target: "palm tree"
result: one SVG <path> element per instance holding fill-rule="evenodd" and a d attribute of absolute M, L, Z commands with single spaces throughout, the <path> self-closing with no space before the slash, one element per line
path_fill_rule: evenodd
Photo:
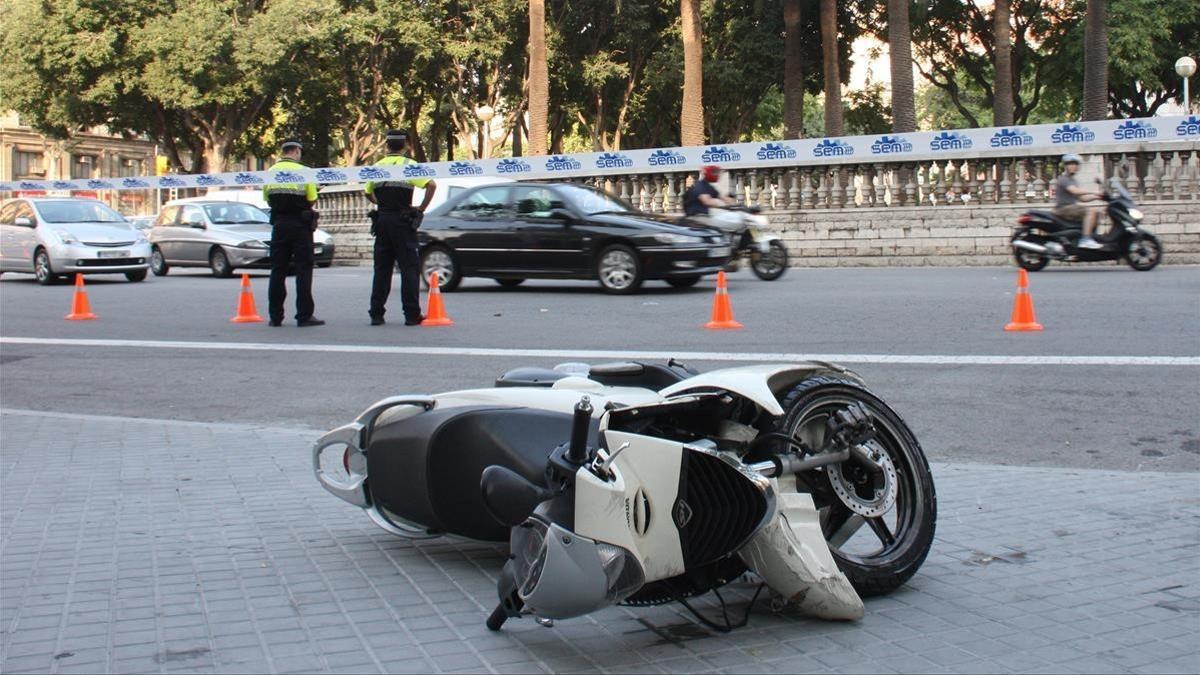
<path fill-rule="evenodd" d="M 685 146 L 702 145 L 704 141 L 704 122 L 702 88 L 702 33 L 700 15 L 700 0 L 681 0 L 682 37 L 684 57 L 684 76 L 681 118 L 681 143 Z"/>
<path fill-rule="evenodd" d="M 801 0 L 783 0 L 783 15 L 785 30 L 785 55 L 783 92 L 784 96 L 784 121 L 786 138 L 799 138 L 803 136 L 804 73 L 802 54 L 801 24 L 802 20 L 801 7 Z"/>
<path fill-rule="evenodd" d="M 833 0 L 820 0 L 820 19 L 825 88 L 825 136 L 843 136 L 843 116 L 840 86 L 840 72 L 837 39 L 838 30 L 837 15 L 837 3 Z"/>
<path fill-rule="evenodd" d="M 994 70 L 993 122 L 995 126 L 1008 126 L 1013 124 L 1014 108 L 1014 74 L 1012 64 L 1012 45 L 1010 19 L 1011 13 L 1011 0 L 996 0 L 993 16 Z"/>
<path fill-rule="evenodd" d="M 529 114 L 530 122 L 528 151 L 530 155 L 543 155 L 547 153 L 548 131 L 548 71 L 545 35 L 545 0 L 529 0 L 529 48 L 530 52 L 529 77 Z M 515 126 L 519 135 L 520 123 Z"/>
<path fill-rule="evenodd" d="M 893 131 L 900 133 L 912 132 L 916 130 L 912 54 L 912 36 L 909 18 L 909 0 L 888 0 L 888 33 L 893 123 Z"/>
<path fill-rule="evenodd" d="M 1084 76 L 1082 120 L 1098 120 L 1107 118 L 1107 88 L 1108 38 L 1106 26 L 1106 0 L 1087 0 L 1084 52 Z"/>

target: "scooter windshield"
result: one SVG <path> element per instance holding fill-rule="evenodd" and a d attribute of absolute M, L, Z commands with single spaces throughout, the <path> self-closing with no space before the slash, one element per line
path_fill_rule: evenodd
<path fill-rule="evenodd" d="M 1123 184 L 1121 180 L 1116 177 L 1112 177 L 1110 180 L 1110 188 L 1121 198 L 1133 202 L 1133 198 L 1131 194 Z"/>

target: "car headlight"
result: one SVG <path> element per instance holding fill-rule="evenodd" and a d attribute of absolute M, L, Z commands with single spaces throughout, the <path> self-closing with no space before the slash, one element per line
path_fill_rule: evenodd
<path fill-rule="evenodd" d="M 79 244 L 80 240 L 76 236 L 65 230 L 57 230 L 55 233 L 60 239 L 63 244 Z"/>
<path fill-rule="evenodd" d="M 653 238 L 658 242 L 670 244 L 699 244 L 703 242 L 703 238 L 698 236 L 670 233 L 653 234 Z"/>
<path fill-rule="evenodd" d="M 248 240 L 237 244 L 237 248 L 262 249 L 267 249 L 270 247 L 261 241 L 257 240 Z"/>
<path fill-rule="evenodd" d="M 1134 208 L 1129 208 L 1129 215 L 1135 220 L 1139 221 L 1143 220 L 1144 216 L 1143 212 L 1138 209 Z"/>

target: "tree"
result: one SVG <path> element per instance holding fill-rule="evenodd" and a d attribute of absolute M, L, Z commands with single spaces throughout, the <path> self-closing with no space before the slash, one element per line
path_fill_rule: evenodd
<path fill-rule="evenodd" d="M 912 37 L 909 16 L 909 0 L 888 0 L 887 17 L 893 127 L 893 131 L 900 133 L 912 132 L 916 130 L 916 120 L 912 66 Z"/>
<path fill-rule="evenodd" d="M 993 27 L 995 87 L 993 109 L 993 125 L 998 126 L 1009 126 L 1013 124 L 1013 78 L 1010 15 L 1010 0 L 996 0 L 993 15 Z"/>
<path fill-rule="evenodd" d="M 841 81 L 837 42 L 838 30 L 837 3 L 833 0 L 820 0 L 820 19 L 825 101 L 825 135 L 830 137 L 844 135 L 843 114 L 841 95 Z"/>
<path fill-rule="evenodd" d="M 547 153 L 548 130 L 549 81 L 545 34 L 545 0 L 529 0 L 529 115 L 530 123 L 528 152 L 532 155 L 543 155 Z"/>
<path fill-rule="evenodd" d="M 1104 119 L 1107 115 L 1108 83 L 1108 34 L 1106 26 L 1107 13 L 1105 0 L 1087 0 L 1087 6 L 1084 48 L 1084 70 L 1082 120 L 1091 120 Z"/>
<path fill-rule="evenodd" d="M 785 37 L 784 51 L 785 57 L 783 85 L 784 103 L 784 134 L 786 138 L 800 138 L 803 134 L 805 84 L 804 79 L 803 38 L 801 33 L 802 19 L 801 0 L 783 0 L 783 14 Z"/>
<path fill-rule="evenodd" d="M 700 0 L 681 0 L 681 24 L 684 66 L 684 75 L 681 114 L 681 144 L 685 146 L 703 145 L 705 139 L 704 128 L 704 114 L 702 88 L 703 77 L 702 34 L 700 11 Z"/>

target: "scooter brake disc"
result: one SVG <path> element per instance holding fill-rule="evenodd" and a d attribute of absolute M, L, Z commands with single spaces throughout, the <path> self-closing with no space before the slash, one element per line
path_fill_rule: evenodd
<path fill-rule="evenodd" d="M 848 460 L 839 464 L 826 467 L 826 473 L 835 492 L 844 505 L 853 512 L 867 518 L 875 518 L 883 515 L 894 505 L 897 494 L 897 474 L 893 461 L 885 450 L 872 440 L 863 445 L 884 474 L 884 486 L 875 489 L 871 484 L 870 474 L 852 460 Z"/>

